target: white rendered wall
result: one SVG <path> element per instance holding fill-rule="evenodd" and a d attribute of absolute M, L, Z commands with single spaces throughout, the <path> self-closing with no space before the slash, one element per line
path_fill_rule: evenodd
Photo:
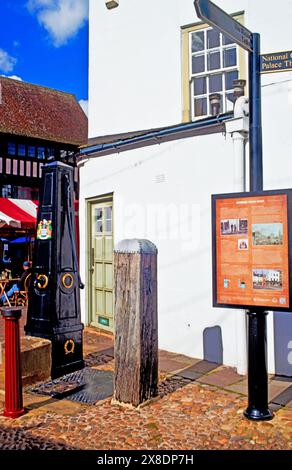
<path fill-rule="evenodd" d="M 233 187 L 232 175 L 233 167 L 232 142 L 227 143 L 222 134 L 203 137 L 191 138 L 104 157 L 93 159 L 85 164 L 81 169 L 81 181 L 87 182 L 81 185 L 80 204 L 81 251 L 81 263 L 82 277 L 85 278 L 85 264 L 88 254 L 85 249 L 86 237 L 85 200 L 103 194 L 114 192 L 114 227 L 115 243 L 124 238 L 148 238 L 158 246 L 159 347 L 203 359 L 203 332 L 206 327 L 220 326 L 222 330 L 224 364 L 236 365 L 235 322 L 234 311 L 212 308 L 211 243 L 211 192 L 216 193 L 232 191 Z M 159 227 L 149 215 L 158 210 L 162 211 L 162 215 L 159 219 L 162 225 Z M 162 219 L 165 212 L 170 213 L 169 224 L 166 230 Z M 85 317 L 86 308 L 84 292 L 82 298 L 82 309 L 83 321 L 88 321 Z M 160 181 L 164 175 L 165 182 L 157 183 L 157 175 Z"/>
<path fill-rule="evenodd" d="M 224 350 L 224 363 L 232 365 L 236 364 L 235 331 L 234 320 L 231 312 L 211 308 L 210 193 L 233 191 L 232 145 L 220 135 L 185 140 L 106 157 L 87 163 L 81 171 L 81 212 L 82 247 L 85 241 L 84 198 L 97 196 L 111 191 L 115 191 L 115 206 L 119 207 L 120 202 L 146 205 L 149 198 L 160 203 L 170 203 L 174 200 L 201 204 L 201 247 L 185 250 L 180 242 L 161 240 L 156 242 L 159 248 L 159 278 L 160 282 L 159 299 L 160 347 L 202 358 L 202 333 L 205 327 L 218 324 L 222 327 Z M 170 125 L 181 122 L 182 111 L 181 52 L 181 26 L 197 22 L 192 0 L 121 0 L 118 9 L 107 11 L 103 0 L 90 0 L 89 137 Z M 292 188 L 292 173 L 291 156 L 292 72 L 262 75 L 264 172 L 264 189 Z M 292 0 L 282 0 L 278 7 L 270 0 L 213 0 L 229 13 L 245 10 L 245 25 L 251 30 L 261 33 L 262 53 L 292 50 L 291 35 Z M 268 315 L 269 372 L 274 372 L 273 329 L 273 314 Z M 115 231 L 116 241 L 123 237 L 123 212 L 115 211 Z M 142 225 L 137 224 L 131 231 L 128 223 L 127 236 L 148 236 Z M 154 184 L 155 174 L 167 174 L 166 183 Z M 82 261 L 83 272 L 85 259 L 83 252 Z M 85 313 L 85 303 L 83 298 L 83 317 Z"/>
<path fill-rule="evenodd" d="M 108 11 L 103 0 L 90 0 L 89 81 L 89 137 L 118 133 L 126 131 L 171 125 L 180 122 L 182 117 L 181 48 L 181 26 L 198 22 L 192 0 L 121 0 L 118 8 Z M 251 30 L 261 33 L 262 53 L 292 49 L 290 35 L 292 8 L 292 0 L 281 0 L 281 6 L 276 8 L 274 2 L 265 0 L 215 0 L 216 3 L 230 13 L 245 11 L 245 24 Z M 291 78 L 291 73 L 271 74 L 263 78 L 263 83 Z"/>

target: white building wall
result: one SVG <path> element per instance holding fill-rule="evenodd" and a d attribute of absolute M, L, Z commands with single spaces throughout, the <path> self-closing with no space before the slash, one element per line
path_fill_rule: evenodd
<path fill-rule="evenodd" d="M 198 20 L 193 6 L 193 0 L 121 0 L 119 8 L 107 10 L 103 0 L 90 0 L 89 99 L 89 137 L 98 136 L 171 125 L 181 122 L 182 115 L 181 26 L 193 23 Z M 292 96 L 292 71 L 262 75 L 264 168 L 264 181 L 265 189 L 290 187 L 292 183 L 292 167 L 290 157 L 292 151 L 291 130 Z M 216 3 L 230 13 L 245 11 L 245 23 L 248 28 L 261 34 L 262 53 L 274 52 L 292 49 L 291 34 L 292 0 L 281 0 L 281 7 L 276 8 L 274 2 L 263 0 L 216 0 Z"/>
<path fill-rule="evenodd" d="M 89 137 L 133 130 L 171 125 L 180 122 L 182 117 L 181 48 L 181 27 L 199 21 L 196 16 L 192 0 L 121 0 L 118 8 L 108 11 L 103 0 L 90 0 L 90 45 L 89 94 Z M 290 28 L 292 13 L 292 0 L 281 0 L 281 6 L 276 8 L 274 2 L 263 0 L 216 0 L 216 3 L 230 13 L 245 11 L 245 24 L 250 30 L 261 33 L 262 53 L 291 49 Z M 281 81 L 291 77 L 291 72 L 279 74 L 271 74 L 263 77 L 263 84 Z M 277 86 L 269 94 L 278 94 Z"/>
<path fill-rule="evenodd" d="M 158 246 L 158 256 L 159 347 L 203 359 L 203 332 L 206 327 L 220 326 L 222 330 L 224 363 L 236 366 L 236 348 L 234 330 L 236 312 L 212 308 L 211 247 L 211 191 L 215 193 L 233 191 L 233 182 L 229 173 L 233 172 L 232 144 L 227 145 L 223 136 L 219 134 L 202 137 L 190 138 L 89 160 L 81 169 L 81 180 L 87 182 L 81 186 L 80 202 L 80 211 L 82 278 L 86 278 L 85 263 L 87 258 L 86 241 L 85 203 L 86 199 L 113 192 L 114 196 L 114 226 L 115 244 L 124 238 L 148 238 Z M 151 217 L 158 210 L 161 214 L 158 225 Z M 83 322 L 86 313 L 85 296 L 83 292 L 82 301 Z M 167 226 L 162 222 L 165 211 L 170 217 Z M 165 182 L 157 183 L 163 177 Z"/>
<path fill-rule="evenodd" d="M 196 356 L 202 357 L 202 332 L 206 326 L 219 324 L 222 328 L 224 349 L 224 363 L 234 365 L 236 361 L 235 336 L 233 325 L 235 312 L 211 308 L 210 194 L 233 191 L 232 144 L 221 135 L 179 141 L 89 161 L 81 171 L 81 212 L 82 246 L 85 242 L 85 222 L 84 199 L 114 191 L 115 217 L 115 242 L 125 236 L 146 237 L 157 243 L 159 250 L 159 303 L 160 347 Z M 90 0 L 89 137 L 171 125 L 182 121 L 181 26 L 197 22 L 192 0 L 121 0 L 118 8 L 108 11 L 103 0 Z M 291 129 L 292 95 L 292 72 L 262 75 L 264 170 L 264 189 L 292 187 L 292 166 L 290 162 L 292 152 Z M 201 240 L 199 246 L 185 249 L 181 241 L 161 241 L 151 233 L 151 227 L 138 224 L 134 216 L 134 228 L 129 229 L 130 214 L 123 215 L 116 207 L 136 203 L 145 207 L 149 201 L 169 204 L 174 200 L 200 204 Z M 291 34 L 292 0 L 283 0 L 276 8 L 274 2 L 263 0 L 214 0 L 230 14 L 244 10 L 246 27 L 261 34 L 262 53 L 274 52 L 292 49 Z M 268 316 L 269 371 L 274 372 L 273 314 Z M 154 179 L 157 174 L 166 174 L 166 183 L 155 184 Z M 83 251 L 82 268 L 84 273 L 85 259 Z M 85 303 L 83 298 L 83 316 L 85 311 Z M 124 231 L 125 218 L 128 228 Z"/>

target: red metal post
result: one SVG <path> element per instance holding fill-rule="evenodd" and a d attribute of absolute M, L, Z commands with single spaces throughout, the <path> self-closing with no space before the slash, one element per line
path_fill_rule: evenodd
<path fill-rule="evenodd" d="M 21 365 L 20 358 L 20 346 L 19 321 L 22 312 L 20 308 L 1 308 L 1 313 L 5 321 L 5 406 L 3 415 L 12 418 L 16 418 L 24 414 L 25 410 L 23 406 L 22 387 Z"/>

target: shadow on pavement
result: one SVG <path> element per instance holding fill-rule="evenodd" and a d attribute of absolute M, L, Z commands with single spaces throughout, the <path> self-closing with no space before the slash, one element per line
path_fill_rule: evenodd
<path fill-rule="evenodd" d="M 28 412 L 32 410 L 34 410 L 42 407 L 45 406 L 58 402 L 59 400 L 55 398 L 47 398 L 42 401 L 37 402 L 26 405 L 25 408 Z"/>
<path fill-rule="evenodd" d="M 290 385 L 287 389 L 282 392 L 271 400 L 271 403 L 273 403 L 277 405 L 281 405 L 283 407 L 287 405 L 291 400 L 292 402 L 292 385 Z"/>
<path fill-rule="evenodd" d="M 191 366 L 180 371 L 160 382 L 158 388 L 158 396 L 162 397 L 179 389 L 200 378 L 207 373 L 213 370 L 217 369 L 220 364 L 203 360 L 196 363 Z"/>

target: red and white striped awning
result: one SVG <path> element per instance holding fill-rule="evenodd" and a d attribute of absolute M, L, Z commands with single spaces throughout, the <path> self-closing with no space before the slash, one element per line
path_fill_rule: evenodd
<path fill-rule="evenodd" d="M 20 199 L 14 199 L 0 198 L 0 228 L 4 226 L 9 226 L 19 228 L 30 227 L 34 227 L 36 223 L 37 214 L 37 210 L 38 206 L 37 201 L 24 200 Z"/>

